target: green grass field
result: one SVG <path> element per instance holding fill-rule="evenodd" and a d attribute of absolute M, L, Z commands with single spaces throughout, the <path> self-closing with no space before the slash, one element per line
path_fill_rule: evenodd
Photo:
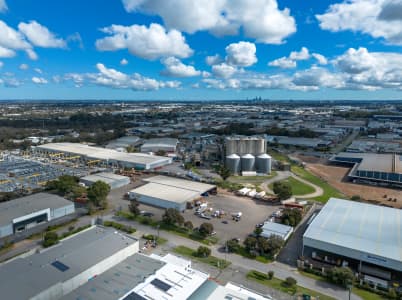
<path fill-rule="evenodd" d="M 282 182 L 286 182 L 290 184 L 292 188 L 292 191 L 293 195 L 298 196 L 306 195 L 311 193 L 315 192 L 315 189 L 312 187 L 292 177 L 290 177 L 286 179 L 281 181 Z M 273 186 L 274 184 L 273 183 L 269 185 L 269 187 L 272 191 L 273 190 Z"/>
<path fill-rule="evenodd" d="M 208 264 L 212 266 L 220 269 L 224 269 L 230 265 L 231 264 L 230 262 L 213 256 L 205 257 L 200 257 L 196 255 L 195 256 L 196 250 L 183 246 L 177 246 L 172 250 L 176 253 L 190 258 L 197 261 Z"/>
<path fill-rule="evenodd" d="M 328 201 L 330 197 L 343 198 L 345 198 L 345 195 L 344 195 L 336 189 L 323 180 L 314 175 L 300 166 L 292 165 L 291 169 L 293 173 L 310 182 L 322 188 L 324 192 L 323 195 L 317 197 L 312 199 L 323 203 L 324 203 Z"/>
<path fill-rule="evenodd" d="M 247 278 L 254 281 L 272 288 L 278 290 L 287 294 L 296 295 L 300 295 L 307 294 L 314 297 L 318 296 L 320 300 L 334 300 L 336 299 L 331 297 L 309 289 L 297 285 L 293 287 L 289 287 L 284 284 L 284 281 L 277 278 L 268 279 L 268 275 L 257 271 L 251 271 L 247 274 Z"/>

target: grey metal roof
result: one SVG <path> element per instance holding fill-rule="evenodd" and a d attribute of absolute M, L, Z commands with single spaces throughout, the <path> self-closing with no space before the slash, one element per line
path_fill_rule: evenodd
<path fill-rule="evenodd" d="M 334 198 L 331 198 L 315 218 L 309 226 L 303 236 L 304 244 L 311 247 L 318 248 L 324 247 L 328 251 L 356 259 L 361 259 L 365 261 L 392 268 L 402 268 L 402 215 L 400 210 L 392 208 L 357 202 Z"/>
<path fill-rule="evenodd" d="M 367 153 L 361 153 L 341 152 L 334 157 L 357 158 L 363 159 L 358 166 L 358 170 L 387 172 L 402 173 L 402 156 L 400 155 L 389 154 Z"/>
<path fill-rule="evenodd" d="M 2 299 L 28 299 L 49 288 L 57 284 L 72 278 L 128 246 L 138 242 L 136 239 L 115 231 L 114 229 L 99 227 L 94 227 L 62 241 L 57 245 L 43 251 L 24 258 L 18 258 L 10 262 L 0 266 L 0 290 Z M 69 268 L 62 272 L 51 264 L 57 260 Z"/>
<path fill-rule="evenodd" d="M 168 186 L 176 187 L 200 193 L 200 194 L 211 190 L 217 186 L 198 182 L 172 177 L 159 175 L 157 176 L 156 176 L 144 179 L 144 181 L 156 183 Z"/>
<path fill-rule="evenodd" d="M 131 290 L 149 276 L 161 268 L 166 263 L 141 254 L 134 254 L 123 261 L 114 267 L 103 273 L 67 295 L 60 299 L 67 300 L 75 300 L 79 299 L 86 300 L 117 300 Z"/>
<path fill-rule="evenodd" d="M 176 147 L 179 142 L 178 139 L 174 138 L 155 138 L 145 141 L 144 144 L 141 146 L 145 148 L 148 147 L 165 146 L 172 147 Z"/>
<path fill-rule="evenodd" d="M 89 175 L 81 178 L 81 180 L 92 182 L 101 181 L 108 183 L 118 182 L 123 181 L 129 181 L 129 178 L 126 176 L 122 176 L 117 174 L 105 172 L 101 172 L 103 173 L 98 173 Z"/>
<path fill-rule="evenodd" d="M 61 197 L 53 194 L 45 193 L 38 193 L 34 194 L 9 201 L 0 203 L 0 226 L 7 225 L 11 223 L 13 219 L 27 215 L 41 210 L 50 208 L 51 210 L 71 205 L 74 203 Z"/>

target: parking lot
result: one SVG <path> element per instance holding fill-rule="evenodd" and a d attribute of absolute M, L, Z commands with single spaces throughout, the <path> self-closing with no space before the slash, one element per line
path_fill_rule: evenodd
<path fill-rule="evenodd" d="M 195 209 L 187 209 L 183 214 L 186 221 L 191 221 L 194 227 L 199 227 L 202 223 L 207 222 L 212 223 L 217 236 L 221 244 L 232 238 L 239 238 L 242 240 L 249 234 L 253 232 L 256 224 L 264 222 L 273 212 L 277 211 L 279 207 L 270 205 L 264 202 L 251 199 L 247 197 L 239 197 L 234 195 L 218 194 L 202 198 L 208 203 L 208 210 L 203 213 L 207 216 L 211 217 L 210 219 L 201 218 L 199 215 L 195 215 Z M 121 209 L 126 210 L 129 202 L 123 198 L 124 194 L 130 190 L 144 184 L 137 181 L 127 186 L 117 189 L 111 191 L 108 197 L 110 208 L 117 210 Z M 143 204 L 140 204 L 139 209 L 154 214 L 153 218 L 160 220 L 165 210 L 160 208 Z M 220 218 L 212 217 L 212 214 L 217 210 L 222 210 L 226 213 Z M 233 220 L 231 213 L 242 212 L 241 219 L 237 222 Z"/>

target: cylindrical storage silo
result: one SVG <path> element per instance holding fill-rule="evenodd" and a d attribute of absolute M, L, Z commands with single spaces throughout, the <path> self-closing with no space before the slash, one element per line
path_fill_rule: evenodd
<path fill-rule="evenodd" d="M 226 167 L 230 170 L 232 174 L 239 174 L 240 172 L 240 162 L 241 160 L 239 156 L 235 154 L 232 154 L 226 157 Z"/>
<path fill-rule="evenodd" d="M 226 155 L 230 156 L 229 155 L 237 153 L 237 141 L 232 138 L 226 138 Z"/>
<path fill-rule="evenodd" d="M 266 140 L 262 138 L 258 138 L 256 141 L 255 151 L 255 155 L 263 154 L 266 153 Z"/>
<path fill-rule="evenodd" d="M 241 166 L 242 172 L 247 172 L 256 170 L 255 169 L 255 158 L 253 155 L 249 154 L 246 154 L 241 157 Z"/>
<path fill-rule="evenodd" d="M 259 155 L 256 159 L 256 165 L 257 173 L 264 174 L 269 174 L 271 173 L 271 169 L 272 159 L 270 155 L 264 153 L 264 154 Z"/>

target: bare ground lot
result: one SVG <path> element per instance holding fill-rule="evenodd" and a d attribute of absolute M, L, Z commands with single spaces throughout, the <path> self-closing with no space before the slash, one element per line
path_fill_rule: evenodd
<path fill-rule="evenodd" d="M 345 181 L 346 176 L 350 170 L 349 168 L 316 163 L 307 163 L 306 168 L 314 174 L 324 179 L 330 184 L 349 197 L 357 195 L 368 201 L 372 201 L 377 202 L 398 208 L 402 208 L 402 191 L 400 190 L 353 183 Z M 397 201 L 395 202 L 388 201 L 388 198 L 397 199 Z M 386 194 L 387 198 L 383 198 Z"/>

